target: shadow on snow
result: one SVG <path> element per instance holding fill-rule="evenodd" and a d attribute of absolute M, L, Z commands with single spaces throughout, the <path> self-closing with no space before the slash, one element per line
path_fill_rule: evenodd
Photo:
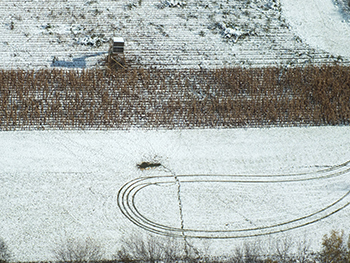
<path fill-rule="evenodd" d="M 97 52 L 99 53 L 92 54 L 74 58 L 73 59 L 72 61 L 60 60 L 58 60 L 55 56 L 50 66 L 51 67 L 55 67 L 74 68 L 86 68 L 87 66 L 86 59 L 92 57 L 100 56 L 101 55 L 109 53 L 107 52 Z"/>

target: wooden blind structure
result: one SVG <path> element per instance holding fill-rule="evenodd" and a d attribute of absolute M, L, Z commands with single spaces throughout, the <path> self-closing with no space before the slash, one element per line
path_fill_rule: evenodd
<path fill-rule="evenodd" d="M 111 43 L 108 56 L 108 63 L 110 67 L 116 68 L 120 67 L 125 69 L 124 64 L 125 66 L 124 49 L 124 39 L 121 37 L 114 37 L 111 39 Z"/>
<path fill-rule="evenodd" d="M 112 42 L 113 40 L 112 45 L 112 52 L 113 54 L 118 53 L 123 53 L 124 51 L 124 39 L 121 37 L 113 37 Z"/>

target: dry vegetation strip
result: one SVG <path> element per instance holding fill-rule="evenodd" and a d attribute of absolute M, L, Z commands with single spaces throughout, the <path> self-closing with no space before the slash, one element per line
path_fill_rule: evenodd
<path fill-rule="evenodd" d="M 89 70 L 77 71 L 56 69 L 32 71 L 18 70 L 0 70 L 0 130 L 31 129 L 95 129 L 140 127 L 149 128 L 236 127 L 286 126 L 309 125 L 348 125 L 350 121 L 350 68 L 338 65 L 333 66 L 289 68 L 260 68 L 256 69 L 230 68 L 211 70 L 195 70 L 179 71 L 155 69 L 138 69 L 123 71 Z"/>

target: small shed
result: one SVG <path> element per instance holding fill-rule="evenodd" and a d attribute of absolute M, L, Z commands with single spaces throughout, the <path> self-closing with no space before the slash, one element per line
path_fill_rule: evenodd
<path fill-rule="evenodd" d="M 124 39 L 121 37 L 113 37 L 112 40 L 112 49 L 111 47 L 112 54 L 119 53 L 123 53 L 124 51 Z"/>

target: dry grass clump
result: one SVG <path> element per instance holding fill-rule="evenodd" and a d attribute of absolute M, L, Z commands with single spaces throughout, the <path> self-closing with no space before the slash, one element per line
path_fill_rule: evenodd
<path fill-rule="evenodd" d="M 59 244 L 54 248 L 53 252 L 56 259 L 56 262 L 60 262 L 64 263 L 69 262 L 79 263 L 98 262 L 102 260 L 104 253 L 102 246 L 96 240 L 89 238 L 84 239 L 68 239 L 63 242 Z"/>
<path fill-rule="evenodd" d="M 0 240 L 0 263 L 6 263 L 10 261 L 11 255 L 11 254 L 7 245 L 3 239 L 1 237 Z"/>
<path fill-rule="evenodd" d="M 103 129 L 114 128 L 123 129 L 132 127 L 155 128 L 234 127 L 292 126 L 305 125 L 348 125 L 350 120 L 350 68 L 338 65 L 318 67 L 314 66 L 295 68 L 255 68 L 251 69 L 235 68 L 227 68 L 211 70 L 195 70 L 135 69 L 112 71 L 97 69 L 78 71 L 70 70 L 44 69 L 36 71 L 12 70 L 0 70 L 0 130 L 29 129 Z"/>

